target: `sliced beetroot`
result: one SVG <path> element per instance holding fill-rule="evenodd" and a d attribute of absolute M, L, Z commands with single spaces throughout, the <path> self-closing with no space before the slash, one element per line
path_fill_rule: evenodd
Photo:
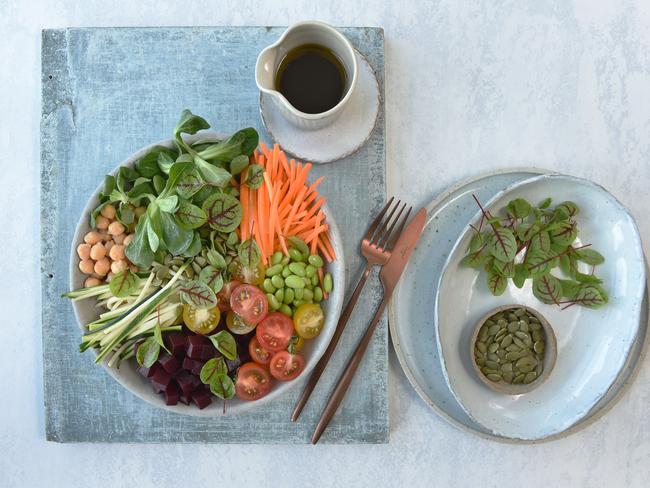
<path fill-rule="evenodd" d="M 164 391 L 169 384 L 172 379 L 171 375 L 161 367 L 159 367 L 151 378 L 152 384 L 154 388 L 159 390 Z"/>
<path fill-rule="evenodd" d="M 140 374 L 146 378 L 150 378 L 155 374 L 156 370 L 161 367 L 157 364 L 159 363 L 155 363 L 150 367 L 148 368 L 143 366 L 139 366 L 137 369 L 139 373 Z"/>
<path fill-rule="evenodd" d="M 175 405 L 178 403 L 180 396 L 180 390 L 178 386 L 174 382 L 170 382 L 167 387 L 164 393 L 166 405 Z"/>
<path fill-rule="evenodd" d="M 187 405 L 189 405 L 191 400 L 190 399 L 190 395 L 186 396 L 182 394 L 179 397 L 179 401 L 184 404 Z"/>
<path fill-rule="evenodd" d="M 157 362 L 164 370 L 173 375 L 175 373 L 181 368 L 181 364 L 176 357 L 173 356 L 166 353 L 161 353 Z"/>
<path fill-rule="evenodd" d="M 191 359 L 187 356 L 183 361 L 182 368 L 190 372 L 195 375 L 199 375 L 202 368 L 205 363 L 202 361 Z"/>
<path fill-rule="evenodd" d="M 186 351 L 187 357 L 197 360 L 206 360 L 213 357 L 215 349 L 209 339 L 199 335 L 194 335 L 187 338 Z"/>
<path fill-rule="evenodd" d="M 195 376 L 188 372 L 183 370 L 176 376 L 176 381 L 183 395 L 188 398 L 191 393 L 195 388 L 197 386 L 194 380 Z"/>
<path fill-rule="evenodd" d="M 196 404 L 199 409 L 203 409 L 212 403 L 212 396 L 209 390 L 208 390 L 203 386 L 201 385 L 192 392 L 191 397 L 192 401 Z"/>
<path fill-rule="evenodd" d="M 165 342 L 170 351 L 173 356 L 177 357 L 181 357 L 185 355 L 185 352 L 187 337 L 186 335 L 180 332 L 173 332 L 165 335 Z"/>

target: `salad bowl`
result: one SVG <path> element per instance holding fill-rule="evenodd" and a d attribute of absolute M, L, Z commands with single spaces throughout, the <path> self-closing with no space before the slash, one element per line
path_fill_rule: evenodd
<path fill-rule="evenodd" d="M 550 197 L 556 202 L 571 199 L 581 208 L 578 218 L 581 243 L 589 242 L 602 252 L 606 260 L 598 269 L 610 294 L 609 304 L 597 310 L 574 306 L 564 310 L 554 305 L 544 305 L 534 297 L 529 281 L 520 290 L 510 283 L 500 297 L 494 297 L 487 288 L 483 273 L 460 266 L 472 234 L 467 230 L 461 234 L 448 257 L 439 280 L 435 303 L 435 332 L 443 375 L 453 395 L 469 418 L 485 429 L 489 434 L 516 440 L 535 441 L 554 436 L 579 423 L 608 392 L 626 363 L 640 326 L 646 282 L 644 256 L 636 224 L 627 210 L 604 189 L 586 180 L 562 175 L 543 175 L 514 184 L 498 194 L 483 206 L 493 212 L 504 207 L 511 199 L 524 198 L 536 203 Z M 500 305 L 514 303 L 530 306 L 539 310 L 553 325 L 557 340 L 557 364 L 546 382 L 533 391 L 520 395 L 509 395 L 492 391 L 480 382 L 472 368 L 468 345 L 476 321 L 489 310 Z M 478 215 L 472 222 L 478 223 Z"/>
<path fill-rule="evenodd" d="M 228 406 L 224 410 L 221 402 L 215 402 L 201 410 L 181 403 L 171 406 L 166 405 L 163 397 L 153 391 L 150 381 L 139 374 L 135 360 L 122 361 L 118 367 L 109 367 L 105 361 L 101 363 L 105 370 L 126 389 L 143 400 L 153 405 L 179 414 L 204 417 L 238 414 L 248 409 L 260 406 L 280 397 L 307 377 L 326 349 L 334 332 L 341 311 L 345 284 L 345 266 L 340 232 L 330 211 L 326 204 L 322 208 L 328 223 L 332 246 L 338 258 L 328 265 L 328 272 L 331 273 L 334 285 L 328 299 L 322 303 L 325 314 L 325 322 L 321 333 L 315 338 L 306 342 L 301 354 L 305 359 L 305 366 L 298 380 L 277 382 L 273 389 L 265 396 L 255 401 L 243 401 L 235 397 L 228 401 Z M 83 288 L 85 276 L 79 270 L 76 249 L 77 244 L 83 241 L 83 237 L 90 229 L 89 216 L 99 203 L 99 196 L 103 185 L 99 185 L 87 202 L 76 227 L 71 247 L 69 277 L 71 290 Z M 88 323 L 96 319 L 100 312 L 92 300 L 73 301 L 74 313 L 81 330 L 84 331 L 82 324 Z M 115 175 L 121 166 L 133 167 L 134 163 L 157 146 L 172 148 L 174 143 L 170 138 L 149 145 L 137 151 L 116 167 L 111 174 Z M 183 138 L 190 144 L 199 139 L 216 142 L 225 139 L 222 135 L 208 131 Z"/>

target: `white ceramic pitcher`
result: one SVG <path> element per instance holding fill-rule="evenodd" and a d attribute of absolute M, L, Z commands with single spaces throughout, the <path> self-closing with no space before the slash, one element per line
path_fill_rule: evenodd
<path fill-rule="evenodd" d="M 283 114 L 292 124 L 301 129 L 315 130 L 327 126 L 339 116 L 350 99 L 357 85 L 358 71 L 357 61 L 354 49 L 348 39 L 335 29 L 327 24 L 317 21 L 305 21 L 290 26 L 276 42 L 262 50 L 257 59 L 255 74 L 258 88 L 270 98 L 279 108 Z M 313 114 L 303 112 L 295 108 L 275 87 L 275 78 L 277 70 L 282 60 L 288 52 L 297 47 L 306 44 L 318 44 L 333 51 L 339 58 L 346 72 L 346 81 L 345 94 L 338 104 L 325 112 Z"/>

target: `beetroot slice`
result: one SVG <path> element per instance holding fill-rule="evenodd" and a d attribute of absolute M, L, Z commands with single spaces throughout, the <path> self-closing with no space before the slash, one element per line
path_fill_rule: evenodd
<path fill-rule="evenodd" d="M 180 391 L 178 387 L 174 382 L 170 382 L 166 389 L 164 393 L 166 405 L 175 405 L 178 403 L 180 396 Z"/>
<path fill-rule="evenodd" d="M 166 353 L 162 353 L 158 360 L 158 364 L 166 371 L 171 374 L 176 373 L 180 369 L 181 365 L 177 358 Z"/>
<path fill-rule="evenodd" d="M 192 374 L 199 375 L 204 363 L 203 361 L 196 360 L 186 357 L 183 362 L 182 368 L 186 370 L 191 372 Z"/>
<path fill-rule="evenodd" d="M 208 338 L 198 335 L 194 335 L 187 338 L 186 351 L 187 357 L 197 360 L 206 360 L 213 356 L 214 352 L 214 348 Z"/>
<path fill-rule="evenodd" d="M 139 366 L 137 369 L 140 374 L 146 378 L 150 378 L 155 374 L 156 370 L 161 367 L 157 364 L 159 363 L 154 363 L 151 367 L 147 368 L 143 366 Z"/>
<path fill-rule="evenodd" d="M 170 351 L 173 356 L 177 357 L 181 357 L 185 355 L 185 352 L 187 337 L 186 335 L 180 332 L 175 332 L 173 333 L 169 333 L 165 335 L 165 342 Z"/>
<path fill-rule="evenodd" d="M 197 385 L 194 379 L 195 377 L 186 371 L 182 371 L 176 376 L 176 381 L 183 395 L 188 398 Z"/>
<path fill-rule="evenodd" d="M 198 408 L 202 409 L 206 407 L 212 403 L 211 394 L 205 387 L 200 386 L 191 394 L 191 398 Z"/>
<path fill-rule="evenodd" d="M 171 380 L 172 376 L 166 371 L 161 367 L 159 367 L 151 378 L 152 384 L 154 389 L 158 389 L 162 391 L 165 391 Z"/>

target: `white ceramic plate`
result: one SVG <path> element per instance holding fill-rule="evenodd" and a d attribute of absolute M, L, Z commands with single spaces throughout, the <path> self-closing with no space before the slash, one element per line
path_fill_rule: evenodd
<path fill-rule="evenodd" d="M 585 180 L 566 176 L 545 175 L 513 185 L 486 204 L 490 210 L 500 209 L 511 199 L 521 197 L 537 203 L 550 195 L 556 203 L 570 198 L 582 208 L 578 218 L 583 243 L 588 241 L 608 259 L 598 270 L 610 293 L 610 303 L 599 311 L 576 307 L 561 311 L 557 307 L 540 304 L 533 296 L 529 284 L 520 291 L 511 284 L 502 297 L 493 297 L 487 289 L 483 273 L 458 266 L 472 235 L 466 231 L 454 246 L 441 277 L 436 298 L 436 332 L 443 372 L 453 394 L 469 417 L 493 435 L 522 440 L 537 440 L 558 434 L 579 422 L 608 391 L 625 365 L 639 328 L 645 290 L 645 263 L 636 224 L 625 208 L 602 188 Z M 475 377 L 466 351 L 470 333 L 479 317 L 492 308 L 507 303 L 522 303 L 532 305 L 547 317 L 554 328 L 558 341 L 558 359 L 555 369 L 545 384 L 525 395 L 509 396 L 492 392 Z"/>
<path fill-rule="evenodd" d="M 333 275 L 334 289 L 328 300 L 322 303 L 326 318 L 322 333 L 316 338 L 306 342 L 301 353 L 305 359 L 305 369 L 298 380 L 286 382 L 276 382 L 268 395 L 254 402 L 244 402 L 236 398 L 229 400 L 226 414 L 233 415 L 253 407 L 258 407 L 282 395 L 305 379 L 321 357 L 330 341 L 340 315 L 343 298 L 345 278 L 345 267 L 340 233 L 326 204 L 323 208 L 328 222 L 332 244 L 338 257 L 336 261 L 328 266 L 328 271 Z M 137 373 L 134 360 L 130 360 L 122 363 L 119 369 L 108 367 L 105 363 L 101 364 L 120 384 L 137 396 L 151 404 L 180 414 L 207 417 L 222 415 L 222 403 L 214 398 L 211 405 L 201 410 L 192 405 L 179 404 L 174 406 L 166 406 L 162 396 L 153 392 L 150 382 Z M 70 289 L 82 288 L 85 277 L 79 270 L 76 248 L 89 230 L 88 215 L 98 204 L 98 196 L 103 186 L 100 185 L 90 198 L 84 209 L 77 225 L 71 248 L 70 267 Z M 82 330 L 84 324 L 96 319 L 99 313 L 92 300 L 73 302 L 74 313 Z M 172 140 L 164 140 L 141 149 L 120 164 L 113 173 L 114 175 L 121 166 L 131 166 L 155 146 L 173 147 Z M 212 132 L 203 132 L 197 135 L 186 138 L 190 143 L 200 138 L 218 141 L 225 137 Z"/>
<path fill-rule="evenodd" d="M 317 130 L 300 129 L 289 122 L 274 102 L 265 93 L 260 93 L 260 114 L 264 125 L 271 138 L 298 159 L 318 163 L 326 163 L 346 157 L 361 148 L 370 136 L 375 125 L 380 107 L 380 97 L 379 86 L 373 70 L 363 55 L 356 51 L 359 70 L 358 85 L 342 113 L 332 124 Z"/>

